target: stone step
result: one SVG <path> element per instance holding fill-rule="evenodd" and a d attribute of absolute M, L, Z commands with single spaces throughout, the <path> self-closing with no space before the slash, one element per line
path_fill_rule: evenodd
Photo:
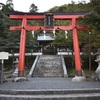
<path fill-rule="evenodd" d="M 42 63 L 44 64 L 38 63 L 37 66 L 44 66 L 42 67 L 46 66 L 55 67 L 61 67 L 61 64 L 46 64 Z"/>
<path fill-rule="evenodd" d="M 72 94 L 70 95 L 75 94 L 89 94 L 96 93 L 100 93 L 100 89 L 93 88 L 95 89 L 48 89 L 44 90 L 46 89 L 36 90 L 20 90 L 16 89 L 15 91 L 15 89 L 9 90 L 0 90 L 0 94 L 13 95 L 62 95 L 60 94 L 64 95 L 68 95 Z"/>
<path fill-rule="evenodd" d="M 33 74 L 34 77 L 40 77 L 38 76 L 42 77 L 40 76 L 44 77 L 42 76 L 47 77 L 45 76 L 50 77 L 48 76 L 53 77 L 58 77 L 56 76 L 60 77 L 65 76 L 63 74 L 63 70 L 61 56 L 55 55 L 50 56 L 52 55 L 41 55 L 43 56 L 39 56 L 41 57 L 39 58 L 34 71 Z"/>
<path fill-rule="evenodd" d="M 33 95 L 35 96 L 31 95 L 26 95 L 28 96 L 24 95 L 0 95 L 0 100 L 100 100 L 100 93 L 96 94 L 92 93 L 94 94 L 86 94 L 88 95 L 84 94 L 85 95 L 81 94 L 67 95 L 44 95 L 46 96 L 42 95 L 37 95 L 39 96 L 35 95 L 37 96 Z"/>
<path fill-rule="evenodd" d="M 32 77 L 50 77 L 48 78 L 55 77 L 63 77 L 63 75 L 61 74 L 56 74 L 46 73 L 48 74 L 44 73 L 46 74 L 35 74 L 37 75 Z"/>
<path fill-rule="evenodd" d="M 70 90 L 63 90 L 59 89 L 61 90 L 57 89 L 59 90 L 0 90 L 0 100 L 100 100 L 100 89 L 88 89 L 76 90 L 78 89 L 74 90 L 76 89 Z"/>

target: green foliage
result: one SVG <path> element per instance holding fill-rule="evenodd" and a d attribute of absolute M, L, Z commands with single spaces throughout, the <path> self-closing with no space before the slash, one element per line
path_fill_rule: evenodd
<path fill-rule="evenodd" d="M 8 2 L 12 0 L 8 0 L 7 4 L 6 5 L 2 3 L 1 4 L 0 2 L 1 10 L 4 14 L 7 14 L 7 12 L 14 11 L 13 6 L 14 8 L 13 4 L 14 3 Z"/>
<path fill-rule="evenodd" d="M 66 39 L 64 33 L 65 32 L 59 31 L 60 32 L 56 34 L 56 36 L 55 41 L 51 44 L 60 45 L 65 45 L 66 43 Z"/>
<path fill-rule="evenodd" d="M 91 46 L 91 50 L 92 52 L 96 52 L 99 47 L 100 49 L 100 40 L 99 42 L 100 34 L 100 4 L 99 0 L 91 0 L 91 2 L 89 4 L 91 8 L 91 10 L 89 14 L 85 16 L 81 24 L 86 25 L 89 27 L 89 31 L 91 32 L 91 35 L 88 34 L 87 38 L 88 37 L 88 41 L 89 39 L 90 37 L 90 39 L 91 40 L 86 42 L 89 43 L 90 42 Z M 85 52 L 88 52 L 89 45 L 87 44 L 86 44 L 83 49 Z"/>
<path fill-rule="evenodd" d="M 0 11 L 0 46 L 1 46 L 7 43 L 8 33 L 9 33 L 8 29 L 10 24 L 10 21 L 8 17 L 6 16 Z"/>
<path fill-rule="evenodd" d="M 89 3 L 88 4 L 80 2 L 81 3 L 75 4 L 76 3 L 69 4 L 65 4 L 61 6 L 56 6 L 52 8 L 49 10 L 47 11 L 50 12 L 85 12 L 86 11 L 87 12 L 91 10 L 91 7 Z"/>
<path fill-rule="evenodd" d="M 85 76 L 88 78 L 94 77 L 93 76 L 95 72 L 93 71 L 89 72 L 88 70 L 84 70 Z M 76 73 L 75 69 L 69 69 L 68 71 L 68 75 L 69 77 L 73 77 L 77 74 Z"/>
<path fill-rule="evenodd" d="M 14 23 L 10 20 L 8 16 L 7 16 L 3 13 L 0 11 L 0 51 L 4 51 L 11 52 L 11 49 L 17 48 L 17 50 L 19 46 L 18 42 L 19 44 L 19 37 L 20 35 L 18 31 L 14 32 L 16 31 L 11 31 L 9 30 L 10 26 L 10 25 L 14 25 L 16 23 Z"/>
<path fill-rule="evenodd" d="M 33 13 L 37 12 L 38 10 L 37 6 L 35 4 L 31 4 L 30 8 L 30 12 Z"/>

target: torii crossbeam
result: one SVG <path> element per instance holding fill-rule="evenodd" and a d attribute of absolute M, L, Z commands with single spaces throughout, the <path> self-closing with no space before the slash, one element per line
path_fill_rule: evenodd
<path fill-rule="evenodd" d="M 87 14 L 88 14 L 87 12 L 77 13 L 53 13 L 54 15 L 54 20 L 71 20 L 71 25 L 67 26 L 55 26 L 52 28 L 47 28 L 44 26 L 31 26 L 27 24 L 27 21 L 30 20 L 44 20 L 45 16 L 44 13 L 19 13 L 13 12 L 15 13 L 9 13 L 10 17 L 10 19 L 15 20 L 22 20 L 22 25 L 20 26 L 12 26 L 11 25 L 10 30 L 21 30 L 20 46 L 19 57 L 18 75 L 18 77 L 24 77 L 24 69 L 25 55 L 26 39 L 26 31 L 29 30 L 40 30 L 38 29 L 47 30 L 57 30 L 58 28 L 62 30 L 72 30 L 73 34 L 73 40 L 74 52 L 75 62 L 76 76 L 82 76 L 82 70 L 81 66 L 82 66 L 81 62 L 80 53 L 79 45 L 78 36 L 78 30 L 86 30 L 88 29 L 87 26 L 83 26 L 85 27 L 78 25 L 77 24 L 77 20 L 79 17 L 83 17 Z"/>

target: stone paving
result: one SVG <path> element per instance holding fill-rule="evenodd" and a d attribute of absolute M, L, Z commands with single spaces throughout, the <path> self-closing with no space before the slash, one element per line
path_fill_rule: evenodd
<path fill-rule="evenodd" d="M 87 81 L 83 82 L 71 82 L 71 79 L 73 78 L 36 78 L 32 77 L 34 78 L 28 78 L 28 81 L 16 82 L 12 82 L 12 79 L 9 79 L 8 82 L 6 82 L 2 84 L 0 84 L 0 89 L 5 89 L 3 90 L 7 89 L 6 90 L 12 89 L 29 90 L 27 89 L 33 90 L 48 89 L 88 89 L 99 88 L 100 90 L 100 82 Z"/>

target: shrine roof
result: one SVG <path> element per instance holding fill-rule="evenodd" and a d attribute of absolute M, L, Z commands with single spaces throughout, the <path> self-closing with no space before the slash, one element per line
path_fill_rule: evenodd
<path fill-rule="evenodd" d="M 38 41 L 51 41 L 56 40 L 48 34 L 46 33 L 45 35 L 41 34 L 42 35 L 38 35 L 37 40 Z"/>

